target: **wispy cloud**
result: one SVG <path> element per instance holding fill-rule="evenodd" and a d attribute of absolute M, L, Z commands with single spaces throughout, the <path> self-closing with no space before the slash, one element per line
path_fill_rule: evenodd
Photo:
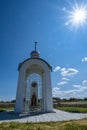
<path fill-rule="evenodd" d="M 83 80 L 80 86 L 80 84 L 71 85 L 74 87 L 72 89 L 66 90 L 61 90 L 61 89 L 56 87 L 54 88 L 53 89 L 53 95 L 54 97 L 67 98 L 73 97 L 78 98 L 82 98 L 87 97 L 87 80 Z M 64 83 L 61 82 L 58 84 L 62 85 Z"/>
<path fill-rule="evenodd" d="M 56 90 L 54 87 L 52 92 L 53 96 L 54 97 L 67 98 L 74 97 L 74 96 L 76 93 L 75 89 L 73 90 L 64 90 L 66 91 L 62 90 Z"/>
<path fill-rule="evenodd" d="M 64 76 L 72 76 L 76 75 L 79 71 L 73 68 L 62 68 L 61 71 L 61 75 Z"/>
<path fill-rule="evenodd" d="M 87 86 L 87 80 L 83 80 L 82 84 L 83 86 Z"/>
<path fill-rule="evenodd" d="M 78 84 L 74 85 L 71 85 L 75 88 L 81 88 L 82 86 Z"/>
<path fill-rule="evenodd" d="M 69 82 L 64 81 L 60 81 L 62 82 L 57 83 L 57 85 L 62 86 L 68 83 Z"/>
<path fill-rule="evenodd" d="M 77 84 L 73 85 L 71 85 L 81 91 L 86 90 L 87 90 L 87 80 L 83 80 L 81 85 Z"/>
<path fill-rule="evenodd" d="M 81 88 L 77 88 L 69 90 L 62 90 L 53 88 L 52 94 L 53 92 L 53 97 L 68 98 L 66 99 L 73 97 L 78 98 L 82 98 L 87 97 L 87 87 L 83 87 Z"/>
<path fill-rule="evenodd" d="M 83 62 L 87 62 L 87 57 L 84 57 L 84 59 L 83 57 L 81 61 Z"/>
<path fill-rule="evenodd" d="M 59 70 L 60 70 L 61 74 L 64 78 L 62 78 L 62 80 L 68 80 L 70 79 L 66 78 L 66 76 L 72 76 L 76 75 L 79 71 L 77 69 L 71 68 L 61 68 L 60 66 L 56 66 L 53 71 L 56 72 Z M 65 76 L 65 77 L 64 77 L 64 76 Z"/>
<path fill-rule="evenodd" d="M 53 89 L 54 93 L 55 91 L 59 91 L 61 89 L 57 87 L 54 87 Z"/>
<path fill-rule="evenodd" d="M 71 80 L 65 77 L 63 77 L 62 80 L 67 81 Z"/>
<path fill-rule="evenodd" d="M 81 85 L 77 84 L 76 85 L 72 85 L 75 89 L 72 90 L 76 90 L 74 91 L 78 93 L 79 92 L 83 94 L 84 97 L 84 94 L 82 93 L 86 93 L 87 95 L 87 80 L 83 80 Z"/>
<path fill-rule="evenodd" d="M 59 89 L 60 88 L 55 87 L 52 89 L 52 93 L 53 97 L 58 97 L 63 98 L 63 96 L 64 92 Z"/>
<path fill-rule="evenodd" d="M 80 88 L 80 86 L 77 88 L 72 90 L 75 90 L 75 92 L 81 92 L 83 95 L 84 97 L 83 91 L 84 93 L 87 89 L 87 86 L 83 87 L 85 86 L 81 86 Z M 87 93 L 87 92 L 86 91 L 86 93 Z"/>
<path fill-rule="evenodd" d="M 62 68 L 60 66 L 56 66 L 53 71 L 56 72 Z"/>

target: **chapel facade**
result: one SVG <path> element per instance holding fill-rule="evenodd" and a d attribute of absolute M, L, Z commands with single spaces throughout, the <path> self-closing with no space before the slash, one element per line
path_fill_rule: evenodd
<path fill-rule="evenodd" d="M 21 113 L 26 112 L 24 113 L 41 112 L 51 112 L 53 111 L 52 94 L 51 76 L 52 67 L 48 64 L 48 62 L 41 58 L 40 59 L 40 54 L 37 50 L 36 45 L 37 44 L 35 41 L 35 49 L 30 54 L 30 58 L 29 58 L 25 60 L 21 63 L 19 65 L 18 69 L 19 73 L 18 80 L 17 89 L 16 98 L 15 109 L 15 113 Z"/>

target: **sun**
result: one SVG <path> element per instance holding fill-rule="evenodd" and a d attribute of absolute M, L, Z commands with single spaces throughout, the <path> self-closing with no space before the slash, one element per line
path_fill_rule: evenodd
<path fill-rule="evenodd" d="M 76 27 L 82 26 L 87 24 L 87 5 L 82 5 L 74 4 L 76 5 L 72 7 L 72 11 L 67 11 L 68 13 L 68 22 L 67 20 L 66 25 L 70 25 Z"/>
<path fill-rule="evenodd" d="M 75 10 L 75 11 L 72 15 L 73 22 L 78 24 L 81 23 L 85 22 L 86 16 L 85 10 L 81 9 L 79 10 Z"/>

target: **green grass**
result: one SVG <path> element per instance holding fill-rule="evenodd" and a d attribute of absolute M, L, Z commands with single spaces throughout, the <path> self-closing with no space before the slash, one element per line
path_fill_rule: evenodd
<path fill-rule="evenodd" d="M 14 103 L 0 103 L 0 112 L 11 110 L 14 110 Z"/>
<path fill-rule="evenodd" d="M 10 108 L 0 108 L 0 112 L 4 112 L 10 110 L 14 110 L 14 108 L 12 107 L 8 107 Z"/>
<path fill-rule="evenodd" d="M 78 113 L 87 113 L 87 108 L 79 107 L 56 107 L 56 109 L 57 109 L 69 112 Z M 10 108 L 0 108 L 0 112 L 2 112 L 10 110 L 14 110 L 14 108 L 12 107 L 8 107 Z"/>
<path fill-rule="evenodd" d="M 69 112 L 78 113 L 87 113 L 87 108 L 77 107 L 57 107 L 57 109 L 58 109 Z"/>
<path fill-rule="evenodd" d="M 11 123 L 13 122 L 9 123 L 1 123 L 0 126 L 0 130 L 87 130 L 87 120 L 85 119 L 81 120 L 73 121 L 66 121 L 56 122 L 52 122 L 38 123 L 15 123 L 17 122 Z"/>

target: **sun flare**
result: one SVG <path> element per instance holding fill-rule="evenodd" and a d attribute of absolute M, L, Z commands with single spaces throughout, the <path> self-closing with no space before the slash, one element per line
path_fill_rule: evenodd
<path fill-rule="evenodd" d="M 72 11 L 68 11 L 68 22 L 66 22 L 66 25 L 71 25 L 75 27 L 82 26 L 86 24 L 87 24 L 87 5 L 80 5 L 80 6 L 77 4 L 76 3 L 74 7 L 73 5 Z"/>

